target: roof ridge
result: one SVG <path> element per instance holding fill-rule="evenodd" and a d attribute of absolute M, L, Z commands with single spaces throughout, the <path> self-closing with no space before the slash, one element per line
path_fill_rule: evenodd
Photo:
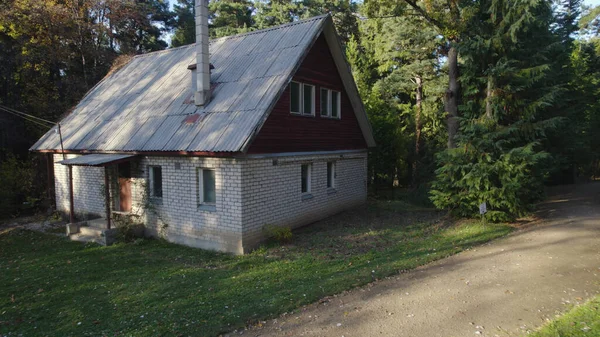
<path fill-rule="evenodd" d="M 251 31 L 243 33 L 212 39 L 210 40 L 211 42 L 221 40 L 225 40 L 238 37 L 256 34 L 284 28 L 301 24 L 311 21 L 321 20 L 331 15 L 327 13 L 321 15 L 308 18 L 283 24 L 276 26 L 265 28 L 259 30 Z"/>
<path fill-rule="evenodd" d="M 210 43 L 223 40 L 227 40 L 244 36 L 252 35 L 284 28 L 301 24 L 312 21 L 316 21 L 324 19 L 330 16 L 330 13 L 320 15 L 280 25 L 253 31 L 238 34 L 216 38 L 214 39 L 210 39 Z M 195 47 L 196 43 L 192 43 L 190 44 L 151 52 L 137 55 L 133 56 L 136 58 L 159 54 L 174 51 L 185 48 Z"/>

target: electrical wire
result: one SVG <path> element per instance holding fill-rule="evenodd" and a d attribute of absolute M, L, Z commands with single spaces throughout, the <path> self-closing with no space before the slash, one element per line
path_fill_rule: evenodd
<path fill-rule="evenodd" d="M 12 112 L 8 110 L 4 109 L 0 106 L 0 110 L 21 118 L 30 122 L 36 124 L 45 128 L 45 129 L 52 128 L 52 127 L 57 124 L 54 124 L 51 126 L 44 124 L 33 119 L 31 119 L 25 116 Z"/>
<path fill-rule="evenodd" d="M 43 122 L 54 125 L 58 124 L 57 123 L 28 114 L 2 105 L 0 105 L 0 109 L 10 113 L 17 114 L 31 118 Z"/>

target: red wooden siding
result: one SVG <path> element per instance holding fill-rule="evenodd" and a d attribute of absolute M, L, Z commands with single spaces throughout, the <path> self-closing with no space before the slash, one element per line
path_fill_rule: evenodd
<path fill-rule="evenodd" d="M 248 153 L 266 153 L 322 151 L 366 149 L 367 146 L 336 67 L 325 38 L 321 35 L 317 40 L 299 69 L 293 78 L 294 81 L 315 85 L 315 116 L 307 116 L 291 115 L 290 110 L 290 90 L 288 86 L 284 92 L 257 136 L 249 148 Z M 322 117 L 320 115 L 320 88 L 336 90 L 342 92 L 341 103 L 341 120 Z"/>

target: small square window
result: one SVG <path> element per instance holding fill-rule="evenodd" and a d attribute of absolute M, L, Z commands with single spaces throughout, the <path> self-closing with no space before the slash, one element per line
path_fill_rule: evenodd
<path fill-rule="evenodd" d="M 315 86 L 307 84 L 295 82 L 290 82 L 290 112 L 293 114 L 298 114 L 305 115 L 314 116 L 315 112 Z"/>
<path fill-rule="evenodd" d="M 197 186 L 198 206 L 205 205 L 216 205 L 216 187 L 215 170 L 209 169 L 197 168 Z"/>
<path fill-rule="evenodd" d="M 306 193 L 310 193 L 311 191 L 311 175 L 312 165 L 310 164 L 305 164 L 301 165 L 301 191 L 303 194 Z"/>
<path fill-rule="evenodd" d="M 321 111 L 320 115 L 324 117 L 328 117 L 335 118 L 339 119 L 341 114 L 341 92 L 323 88 L 322 87 L 321 91 L 321 96 L 320 100 L 321 106 Z"/>
<path fill-rule="evenodd" d="M 335 165 L 336 167 L 335 162 L 328 162 L 327 165 L 327 188 L 335 188 L 335 180 L 336 176 Z"/>
<path fill-rule="evenodd" d="M 162 168 L 159 166 L 151 166 L 149 174 L 150 185 L 149 183 L 150 189 L 150 196 L 156 198 L 163 198 L 162 183 Z"/>

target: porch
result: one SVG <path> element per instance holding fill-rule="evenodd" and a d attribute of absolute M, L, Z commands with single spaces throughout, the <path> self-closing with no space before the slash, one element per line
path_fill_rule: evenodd
<path fill-rule="evenodd" d="M 57 162 L 68 167 L 68 174 L 69 222 L 67 226 L 67 235 L 73 240 L 79 241 L 94 242 L 104 245 L 111 245 L 115 240 L 115 219 L 131 216 L 132 206 L 132 167 L 131 162 L 135 159 L 136 155 L 110 154 L 90 154 Z M 103 198 L 104 214 L 95 214 L 94 216 L 82 215 L 86 210 L 78 209 L 76 200 L 78 193 L 83 194 L 86 190 L 86 186 L 74 186 L 73 166 L 78 167 L 79 174 L 83 174 L 81 170 L 96 168 L 97 178 L 94 183 L 101 187 L 96 198 L 101 206 Z M 103 174 L 97 172 L 97 168 L 102 168 Z"/>

